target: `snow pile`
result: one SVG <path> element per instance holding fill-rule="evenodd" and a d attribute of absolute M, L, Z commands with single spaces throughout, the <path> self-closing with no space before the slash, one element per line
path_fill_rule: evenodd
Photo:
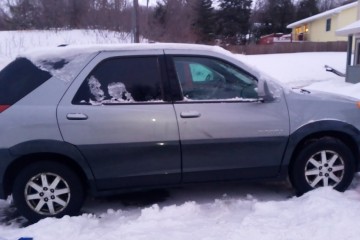
<path fill-rule="evenodd" d="M 98 215 L 87 214 L 77 217 L 65 217 L 61 219 L 46 219 L 25 228 L 19 228 L 15 225 L 9 226 L 0 226 L 0 236 L 7 240 L 17 239 L 24 236 L 30 236 L 37 240 L 44 240 L 53 239 L 55 235 L 57 240 L 122 239 L 122 240 L 133 239 L 139 240 L 148 239 L 167 240 L 202 239 L 213 240 L 226 239 L 297 240 L 309 239 L 318 240 L 358 239 L 360 231 L 356 224 L 360 221 L 360 195 L 356 190 L 351 190 L 345 193 L 340 193 L 328 188 L 322 188 L 306 194 L 301 197 L 293 197 L 289 199 L 275 200 L 259 200 L 250 195 L 242 198 L 225 196 L 208 203 L 203 203 L 196 201 L 190 201 L 177 205 L 170 205 L 160 206 L 156 204 L 149 207 L 126 210 L 110 209 Z"/>

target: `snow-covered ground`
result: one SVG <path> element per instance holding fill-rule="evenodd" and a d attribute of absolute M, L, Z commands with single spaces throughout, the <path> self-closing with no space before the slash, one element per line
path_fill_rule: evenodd
<path fill-rule="evenodd" d="M 359 239 L 360 231 L 357 224 L 360 220 L 360 190 L 355 182 L 346 193 L 340 193 L 328 188 L 315 190 L 300 197 L 295 197 L 287 185 L 278 183 L 233 183 L 195 186 L 172 190 L 168 192 L 152 192 L 123 196 L 107 199 L 89 200 L 84 208 L 85 213 L 77 217 L 64 217 L 60 219 L 46 219 L 32 225 L 22 227 L 19 223 L 8 221 L 2 221 L 0 228 L 0 240 L 17 239 L 21 237 L 32 237 L 37 240 L 80 240 L 99 239 L 103 240 L 122 239 L 142 240 L 149 239 L 166 240 L 171 239 L 176 240 L 195 239 L 217 240 L 221 239 L 236 240 L 241 239 L 254 240 L 303 240 L 307 239 L 318 240 Z M 7 215 L 16 216 L 4 201 L 0 206 L 2 212 L 8 211 Z"/>
<path fill-rule="evenodd" d="M 299 88 L 303 87 L 310 90 L 319 90 L 355 97 L 360 99 L 360 84 L 353 84 L 345 83 L 345 79 L 327 71 L 326 73 L 324 66 L 328 65 L 344 73 L 345 73 L 346 63 L 346 53 L 342 52 L 320 52 L 318 53 L 304 53 L 282 54 L 254 55 L 244 56 L 246 55 L 238 55 L 239 59 L 253 66 L 293 88 Z"/>
<path fill-rule="evenodd" d="M 31 237 L 35 240 L 88 240 L 127 239 L 138 240 L 152 239 L 161 240 L 221 240 L 236 240 L 240 239 L 255 240 L 336 240 L 340 239 L 357 240 L 360 235 L 358 224 L 360 220 L 360 176 L 357 176 L 349 190 L 344 193 L 339 193 L 328 188 L 315 190 L 300 197 L 296 197 L 288 183 L 263 181 L 247 183 L 205 184 L 161 191 L 151 191 L 143 193 L 121 195 L 117 197 L 97 199 L 88 199 L 83 209 L 83 214 L 77 217 L 65 217 L 61 219 L 46 219 L 30 226 L 20 217 L 8 201 L 0 201 L 0 240 L 14 240 L 23 237 Z M 323 66 L 327 64 L 341 71 L 345 70 L 346 53 L 297 53 L 295 54 L 280 54 L 247 56 L 237 55 L 241 60 L 265 72 L 269 75 L 292 87 L 302 87 L 339 93 L 360 98 L 360 84 L 353 85 L 344 82 L 344 79 L 326 71 Z M 30 34 L 33 44 L 27 43 L 11 50 L 11 55 L 7 47 L 3 48 L 11 37 L 0 31 L 0 68 L 14 57 L 14 53 L 43 44 L 45 36 L 55 45 L 65 42 L 48 32 L 43 35 Z M 84 38 L 79 39 L 74 32 L 74 43 L 93 43 Z M 14 42 L 18 41 L 14 35 Z"/>
<path fill-rule="evenodd" d="M 25 30 L 21 31 L 0 31 L 0 64 L 1 62 L 1 58 L 13 58 L 25 51 L 37 47 L 57 46 L 63 44 L 106 44 L 127 43 L 131 42 L 131 35 L 128 33 L 124 33 L 102 30 L 62 30 L 54 31 L 32 30 Z"/>

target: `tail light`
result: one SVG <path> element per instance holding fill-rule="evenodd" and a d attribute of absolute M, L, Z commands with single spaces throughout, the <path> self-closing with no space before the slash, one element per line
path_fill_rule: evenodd
<path fill-rule="evenodd" d="M 10 107 L 10 105 L 0 105 L 0 113 L 1 113 L 6 110 L 6 109 Z"/>

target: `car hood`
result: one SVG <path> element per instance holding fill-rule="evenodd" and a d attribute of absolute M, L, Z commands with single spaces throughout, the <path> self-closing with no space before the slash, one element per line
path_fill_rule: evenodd
<path fill-rule="evenodd" d="M 309 123 L 309 122 L 322 121 L 327 120 L 345 122 L 353 125 L 360 129 L 360 109 L 357 105 L 357 99 L 346 96 L 318 91 L 313 91 L 303 90 L 291 90 L 284 93 L 288 108 L 290 120 L 290 128 L 292 132 Z"/>

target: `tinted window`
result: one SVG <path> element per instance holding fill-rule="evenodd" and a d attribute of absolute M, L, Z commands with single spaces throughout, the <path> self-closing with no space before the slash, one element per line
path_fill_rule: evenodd
<path fill-rule="evenodd" d="M 182 88 L 183 95 L 186 99 L 197 100 L 207 100 L 230 99 L 242 99 L 257 98 L 257 91 L 256 93 L 257 82 L 255 78 L 246 72 L 234 67 L 231 65 L 219 60 L 210 58 L 190 57 L 174 57 L 175 67 L 178 79 Z"/>
<path fill-rule="evenodd" d="M 24 97 L 38 87 L 47 80 L 51 78 L 51 74 L 36 67 L 32 62 L 25 58 L 18 58 L 5 67 L 0 73 L 0 105 L 11 105 L 15 103 Z"/>
<path fill-rule="evenodd" d="M 74 99 L 72 104 L 111 104 L 131 102 L 142 102 L 162 100 L 161 76 L 158 58 L 156 57 L 133 57 L 129 58 L 115 58 L 104 61 L 97 66 L 84 81 Z"/>

